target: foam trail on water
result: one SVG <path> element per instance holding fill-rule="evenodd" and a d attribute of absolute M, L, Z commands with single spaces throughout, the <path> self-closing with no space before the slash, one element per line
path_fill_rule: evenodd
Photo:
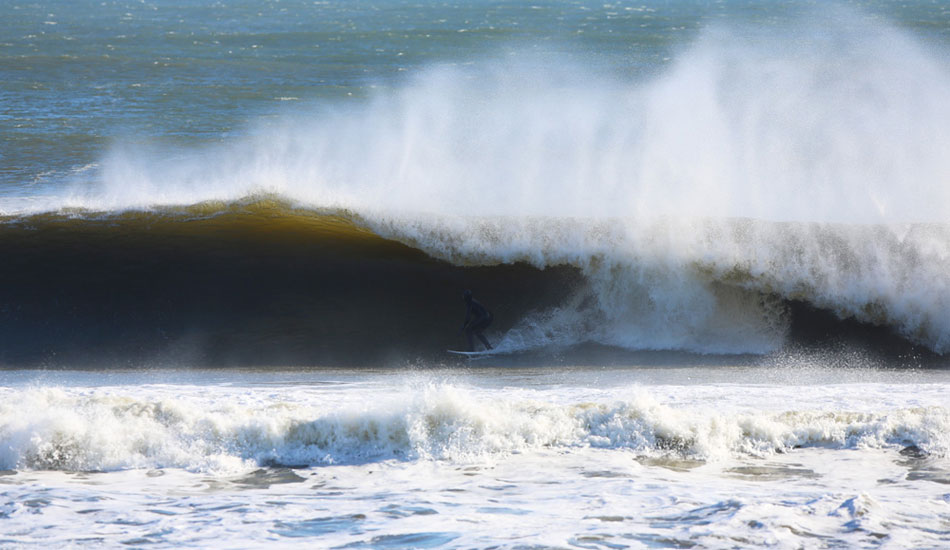
<path fill-rule="evenodd" d="M 485 61 L 466 68 L 432 68 L 401 87 L 348 107 L 324 106 L 307 115 L 260 127 L 244 141 L 196 153 L 118 148 L 103 162 L 101 185 L 77 190 L 63 205 L 102 210 L 233 200 L 260 193 L 275 194 L 311 208 L 346 212 L 374 230 L 451 261 L 478 264 L 524 261 L 543 267 L 566 263 L 580 266 L 588 280 L 573 302 L 526 320 L 507 343 L 514 347 L 590 340 L 629 347 L 724 352 L 766 352 L 782 345 L 788 324 L 778 299 L 801 299 L 844 316 L 887 325 L 937 351 L 950 349 L 950 290 L 944 276 L 950 266 L 950 241 L 945 224 L 950 218 L 950 70 L 941 60 L 942 46 L 920 43 L 895 28 L 840 9 L 788 24 L 782 31 L 720 26 L 708 28 L 661 74 L 638 82 L 541 61 Z"/>

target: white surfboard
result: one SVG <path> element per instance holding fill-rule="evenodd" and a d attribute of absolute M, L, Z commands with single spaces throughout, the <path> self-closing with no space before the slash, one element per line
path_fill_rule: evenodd
<path fill-rule="evenodd" d="M 470 358 L 474 358 L 488 356 L 494 354 L 496 350 L 487 350 L 471 352 L 467 351 L 451 350 L 445 350 L 449 353 L 457 355 L 465 356 Z"/>

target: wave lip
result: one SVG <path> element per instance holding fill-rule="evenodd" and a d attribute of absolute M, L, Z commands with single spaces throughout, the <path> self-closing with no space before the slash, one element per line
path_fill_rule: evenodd
<path fill-rule="evenodd" d="M 104 471 L 137 468 L 182 468 L 201 471 L 231 471 L 259 465 L 324 465 L 399 460 L 446 460 L 466 463 L 514 453 L 538 452 L 552 448 L 574 449 L 597 448 L 626 450 L 641 456 L 670 456 L 717 461 L 736 456 L 762 456 L 812 446 L 835 449 L 896 448 L 913 447 L 926 454 L 945 457 L 950 449 L 950 412 L 944 407 L 925 407 L 869 412 L 803 410 L 719 414 L 706 410 L 669 407 L 645 393 L 621 402 L 560 404 L 507 398 L 482 399 L 459 387 L 440 385 L 413 391 L 406 398 L 382 400 L 375 405 L 321 410 L 313 406 L 272 403 L 206 405 L 182 398 L 138 399 L 119 394 L 75 392 L 53 389 L 9 390 L 0 411 L 0 433 L 5 444 L 0 460 L 0 469 L 35 469 Z"/>

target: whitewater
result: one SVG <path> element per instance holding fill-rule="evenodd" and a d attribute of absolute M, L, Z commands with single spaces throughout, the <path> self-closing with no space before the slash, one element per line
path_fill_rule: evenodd
<path fill-rule="evenodd" d="M 940 3 L 600 2 L 303 2 L 29 4 L 0 4 L 0 546 L 207 548 L 942 548 L 950 546 L 950 282 L 950 11 Z M 462 345 L 463 289 L 469 289 L 496 314 L 487 334 L 497 353 L 472 359 L 445 353 Z"/>
<path fill-rule="evenodd" d="M 103 384 L 95 373 L 20 373 L 3 393 L 0 427 L 4 440 L 4 544 L 111 545 L 201 546 L 292 545 L 298 541 L 322 547 L 521 547 L 525 540 L 542 547 L 772 546 L 785 547 L 939 547 L 947 543 L 949 414 L 945 401 L 947 372 L 889 372 L 861 369 L 664 368 L 644 367 L 615 369 L 427 369 L 381 373 L 323 370 L 118 372 Z"/>

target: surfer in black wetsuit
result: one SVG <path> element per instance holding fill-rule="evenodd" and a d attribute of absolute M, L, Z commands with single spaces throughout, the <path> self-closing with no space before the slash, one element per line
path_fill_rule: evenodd
<path fill-rule="evenodd" d="M 471 290 L 464 290 L 463 295 L 466 305 L 466 313 L 464 322 L 462 328 L 466 333 L 468 344 L 468 351 L 475 351 L 474 346 L 473 335 L 477 336 L 484 345 L 486 349 L 491 351 L 492 347 L 482 332 L 493 322 L 493 315 L 481 304 L 473 299 Z"/>

